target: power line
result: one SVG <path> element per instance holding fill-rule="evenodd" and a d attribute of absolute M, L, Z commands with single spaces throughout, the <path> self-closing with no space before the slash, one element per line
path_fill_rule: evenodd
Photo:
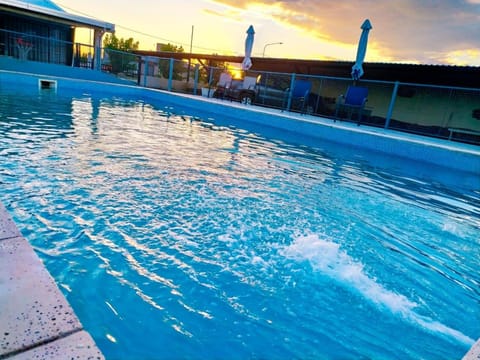
<path fill-rule="evenodd" d="M 127 27 L 115 23 L 115 26 L 128 31 L 157 40 L 170 43 L 174 45 L 179 45 L 183 47 L 188 47 L 191 45 L 189 44 L 175 41 L 150 34 L 140 31 Z M 57 1 L 56 3 L 63 8 L 75 13 L 98 20 L 103 20 L 94 16 L 77 10 L 64 5 Z M 192 45 L 196 49 L 218 52 L 222 52 L 218 49 L 210 48 Z"/>
<path fill-rule="evenodd" d="M 115 25 L 118 26 L 118 27 L 138 34 L 152 38 L 156 40 L 160 40 L 182 46 L 189 47 L 190 45 L 191 44 L 187 43 L 178 42 L 163 38 L 132 29 L 121 25 Z M 220 51 L 217 49 L 209 48 L 198 46 L 193 45 L 194 48 L 199 49 L 213 51 Z"/>

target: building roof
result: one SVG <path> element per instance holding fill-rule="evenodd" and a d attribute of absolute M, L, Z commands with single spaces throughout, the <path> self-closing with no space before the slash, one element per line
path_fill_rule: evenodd
<path fill-rule="evenodd" d="M 480 89 L 480 67 L 464 66 L 408 64 L 386 63 L 363 63 L 365 74 L 361 80 L 371 80 L 406 83 Z M 318 60 L 288 59 L 274 58 L 252 57 L 253 67 L 249 70 L 284 73 L 290 73 L 345 78 L 349 78 L 354 62 Z M 210 61 L 216 63 L 220 62 L 241 63 L 243 60 L 243 56 L 214 55 L 151 51 L 135 50 L 136 54 L 144 56 L 155 56 L 163 58 L 188 59 L 196 59 L 207 65 Z"/>
<path fill-rule="evenodd" d="M 19 14 L 61 22 L 74 26 L 81 27 L 85 27 L 103 29 L 109 32 L 115 32 L 115 25 L 110 23 L 95 19 L 68 13 L 52 1 L 48 0 L 30 0 L 26 1 L 14 0 L 0 0 L 0 9 L 6 9 Z"/>
<path fill-rule="evenodd" d="M 25 3 L 36 6 L 43 7 L 53 10 L 60 11 L 64 12 L 64 10 L 50 0 L 30 0 L 26 1 L 20 1 Z"/>

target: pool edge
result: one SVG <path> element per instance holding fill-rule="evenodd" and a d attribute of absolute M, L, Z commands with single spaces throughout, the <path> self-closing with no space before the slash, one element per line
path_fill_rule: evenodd
<path fill-rule="evenodd" d="M 463 360 L 480 360 L 480 337 L 472 346 L 462 359 Z"/>
<path fill-rule="evenodd" d="M 0 359 L 15 359 L 48 358 L 62 355 L 71 358 L 105 359 L 103 355 L 88 332 L 86 332 L 68 301 L 59 289 L 56 283 L 28 241 L 24 238 L 4 206 L 0 202 L 0 310 Z"/>

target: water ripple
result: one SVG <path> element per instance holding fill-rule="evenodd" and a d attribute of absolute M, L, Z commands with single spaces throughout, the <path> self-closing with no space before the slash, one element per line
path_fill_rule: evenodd
<path fill-rule="evenodd" d="M 0 102 L 0 128 L 0 198 L 8 206 L 25 235 L 34 246 L 107 357 L 118 358 L 132 357 L 147 358 L 163 354 L 178 354 L 185 358 L 264 358 L 398 358 L 459 358 L 478 334 L 480 208 L 478 191 L 445 184 L 412 174 L 412 164 L 326 143 L 310 142 L 307 138 L 220 118 L 213 119 L 166 104 L 156 104 L 82 94 L 67 98 L 56 96 L 5 95 Z"/>

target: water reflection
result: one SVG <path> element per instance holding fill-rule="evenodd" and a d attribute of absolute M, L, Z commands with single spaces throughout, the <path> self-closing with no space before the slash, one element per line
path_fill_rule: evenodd
<path fill-rule="evenodd" d="M 0 197 L 7 200 L 25 235 L 42 255 L 54 277 L 69 291 L 71 303 L 89 314 L 85 320 L 97 339 L 110 339 L 105 347 L 110 357 L 122 357 L 132 348 L 141 348 L 147 358 L 162 352 L 202 355 L 208 359 L 226 349 L 250 357 L 270 357 L 273 349 L 264 344 L 275 344 L 275 356 L 320 357 L 330 348 L 346 356 L 384 358 L 393 353 L 418 358 L 433 357 L 415 339 L 427 339 L 436 355 L 455 357 L 466 349 L 464 343 L 430 325 L 446 324 L 442 329 L 458 329 L 469 338 L 474 336 L 478 285 L 478 233 L 478 193 L 411 175 L 412 169 L 402 174 L 403 162 L 352 149 L 337 149 L 334 144 L 314 142 L 307 138 L 220 119 L 201 118 L 167 105 L 81 95 L 65 100 L 63 113 L 69 107 L 69 124 L 45 130 L 51 103 L 37 104 L 36 110 L 24 109 L 26 119 L 13 115 L 14 131 L 2 127 L 3 132 L 16 134 L 0 138 L 0 147 L 8 156 L 0 157 Z M 406 321 L 398 314 L 409 313 L 410 304 L 416 304 L 414 321 Z M 158 341 L 145 341 L 145 334 L 154 334 Z M 389 341 L 391 332 L 396 331 L 397 342 Z M 38 142 L 44 131 L 53 136 Z M 8 111 L 9 104 L 2 104 L 0 111 Z M 399 303 L 401 311 L 389 311 Z"/>

